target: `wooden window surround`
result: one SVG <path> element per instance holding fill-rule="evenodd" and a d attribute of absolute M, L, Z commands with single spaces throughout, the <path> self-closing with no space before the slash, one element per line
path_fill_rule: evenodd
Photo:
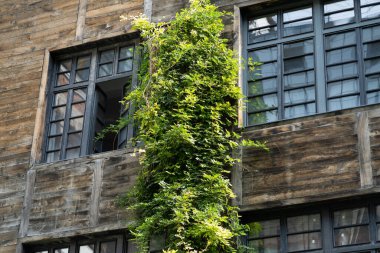
<path fill-rule="evenodd" d="M 282 120 L 300 117 L 372 104 L 380 103 L 380 0 L 335 0 L 331 1 L 313 0 L 306 1 L 296 1 L 273 8 L 264 8 L 260 11 L 242 11 L 243 19 L 242 31 L 243 57 L 261 63 L 254 71 L 250 71 L 248 65 L 243 78 L 244 92 L 248 99 L 244 119 L 246 126 L 257 125 Z"/>

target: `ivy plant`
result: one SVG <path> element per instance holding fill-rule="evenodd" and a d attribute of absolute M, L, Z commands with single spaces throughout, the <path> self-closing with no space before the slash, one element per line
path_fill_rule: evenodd
<path fill-rule="evenodd" d="M 148 251 L 150 239 L 156 236 L 165 236 L 164 252 L 189 252 L 225 253 L 237 251 L 236 238 L 245 233 L 247 228 L 239 222 L 238 208 L 230 204 L 234 196 L 229 179 L 229 173 L 236 160 L 231 155 L 233 150 L 238 147 L 240 136 L 233 129 L 237 123 L 238 101 L 242 96 L 237 84 L 239 61 L 232 50 L 228 48 L 226 39 L 221 37 L 224 28 L 222 17 L 229 14 L 220 11 L 207 0 L 192 0 L 189 7 L 179 12 L 171 22 L 154 24 L 142 17 L 133 20 L 134 27 L 139 30 L 142 37 L 142 63 L 140 67 L 140 85 L 122 101 L 126 104 L 133 104 L 136 109 L 133 120 L 139 125 L 137 140 L 144 144 L 144 152 L 141 159 L 141 170 L 135 188 L 127 195 L 121 199 L 121 203 L 135 210 L 138 218 L 131 228 L 142 253 Z M 252 142 L 244 142 L 248 145 L 262 145 Z"/>

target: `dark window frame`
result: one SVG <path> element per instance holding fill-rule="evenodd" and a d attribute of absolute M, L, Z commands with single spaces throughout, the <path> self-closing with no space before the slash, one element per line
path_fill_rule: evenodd
<path fill-rule="evenodd" d="M 365 59 L 363 51 L 362 33 L 363 29 L 380 25 L 380 17 L 369 19 L 361 19 L 361 14 L 362 8 L 368 5 L 360 6 L 360 0 L 353 0 L 354 4 L 353 8 L 355 15 L 353 22 L 346 24 L 329 27 L 325 27 L 324 22 L 324 4 L 335 1 L 310 0 L 287 4 L 281 1 L 274 7 L 265 6 L 265 8 L 260 7 L 260 5 L 248 7 L 241 10 L 241 34 L 243 50 L 242 55 L 244 59 L 248 59 L 248 52 L 252 52 L 259 49 L 267 49 L 274 46 L 278 48 L 278 55 L 277 60 L 278 64 L 277 83 L 277 99 L 278 103 L 277 107 L 278 113 L 276 120 L 271 120 L 264 122 L 254 122 L 250 124 L 248 118 L 249 113 L 253 115 L 254 111 L 250 113 L 247 110 L 243 115 L 244 126 L 257 126 L 290 119 L 299 118 L 320 114 L 332 111 L 339 111 L 347 108 L 329 110 L 328 105 L 327 88 L 328 90 L 326 50 L 325 42 L 326 36 L 336 33 L 351 30 L 355 30 L 357 40 L 354 46 L 356 47 L 357 61 L 359 90 L 359 105 L 352 107 L 346 107 L 350 109 L 369 105 L 366 97 L 369 92 L 367 89 L 365 81 Z M 309 113 L 308 115 L 296 116 L 285 118 L 284 83 L 284 79 L 282 47 L 285 43 L 294 42 L 307 39 L 309 38 L 314 41 L 314 70 L 315 100 L 316 106 L 315 113 Z M 312 6 L 313 31 L 290 36 L 283 36 L 283 13 L 301 8 L 311 6 Z M 260 42 L 249 43 L 248 21 L 260 17 L 270 14 L 277 15 L 277 38 L 265 40 Z M 248 98 L 248 89 L 249 73 L 247 65 L 243 74 L 243 94 Z M 348 95 L 343 95 L 336 97 L 347 97 Z M 302 103 L 305 105 L 310 101 L 306 101 Z M 371 90 L 374 93 L 380 91 L 379 87 L 379 91 Z M 373 6 L 377 4 L 370 4 L 367 6 Z M 262 111 L 270 111 L 270 109 Z M 249 106 L 247 101 L 247 108 Z"/>
<path fill-rule="evenodd" d="M 53 162 L 71 159 L 73 158 L 66 158 L 66 150 L 71 149 L 67 146 L 68 130 L 72 103 L 71 102 L 72 94 L 75 89 L 86 89 L 86 100 L 84 100 L 85 106 L 83 117 L 83 125 L 80 131 L 82 134 L 79 154 L 75 157 L 82 157 L 93 153 L 94 124 L 95 110 L 95 95 L 97 83 L 115 80 L 128 77 L 131 81 L 130 90 L 134 89 L 137 85 L 137 69 L 139 64 L 140 54 L 137 48 L 139 39 L 130 39 L 127 41 L 123 41 L 109 44 L 105 46 L 91 47 L 93 48 L 71 53 L 59 54 L 53 57 L 53 62 L 50 68 L 47 93 L 47 105 L 44 136 L 42 152 L 41 162 Z M 63 119 L 63 132 L 59 135 L 62 137 L 60 147 L 60 149 L 55 150 L 60 152 L 59 158 L 52 161 L 48 161 L 47 156 L 49 152 L 48 148 L 52 113 L 54 105 L 54 94 L 67 91 L 67 100 L 65 112 L 65 116 Z M 125 59 L 132 59 L 132 70 L 119 73 L 118 70 L 120 59 L 114 59 L 114 71 L 111 75 L 103 77 L 98 77 L 98 71 L 100 56 L 100 52 L 109 49 L 114 49 L 117 56 L 120 52 L 120 49 L 126 47 L 133 47 L 133 57 Z M 75 83 L 76 66 L 77 58 L 90 55 L 89 77 L 87 81 Z M 56 86 L 59 67 L 59 63 L 67 59 L 71 59 L 72 66 L 70 72 L 70 79 L 68 85 Z M 126 138 L 129 140 L 133 137 L 135 130 L 133 126 L 133 121 L 128 125 Z"/>

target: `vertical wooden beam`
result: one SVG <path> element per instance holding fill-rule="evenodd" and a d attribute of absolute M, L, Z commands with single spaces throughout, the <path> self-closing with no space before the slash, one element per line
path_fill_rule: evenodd
<path fill-rule="evenodd" d="M 103 173 L 104 160 L 102 159 L 96 159 L 95 162 L 94 170 L 93 183 L 91 196 L 89 210 L 90 208 L 90 226 L 94 226 L 98 225 L 99 213 L 99 202 L 100 200 L 101 188 Z"/>
<path fill-rule="evenodd" d="M 357 113 L 356 122 L 356 130 L 358 138 L 358 152 L 359 156 L 360 174 L 360 180 L 362 188 L 369 188 L 374 185 L 373 178 L 373 174 L 371 162 L 370 138 L 369 135 L 368 116 L 368 112 L 364 111 L 366 112 L 361 112 Z"/>
<path fill-rule="evenodd" d="M 30 164 L 30 168 L 37 162 L 41 160 L 42 152 L 41 153 L 43 140 L 46 113 L 47 93 L 48 89 L 47 89 L 49 73 L 50 61 L 50 53 L 48 49 L 46 49 L 44 55 L 40 87 L 39 94 L 38 104 L 37 109 L 35 122 L 35 126 L 33 136 L 31 151 Z"/>
<path fill-rule="evenodd" d="M 152 8 L 153 4 L 152 0 L 144 0 L 144 13 L 146 17 L 147 17 L 150 22 L 152 18 Z"/>
<path fill-rule="evenodd" d="M 86 14 L 87 8 L 87 1 L 89 0 L 79 0 L 78 14 L 77 18 L 76 35 L 75 39 L 78 40 L 82 40 L 83 38 L 85 23 Z"/>
<path fill-rule="evenodd" d="M 233 153 L 233 157 L 239 159 L 239 162 L 236 163 L 232 169 L 231 177 L 231 181 L 232 189 L 236 196 L 236 198 L 232 200 L 232 204 L 236 206 L 241 206 L 242 204 L 242 176 L 243 172 L 242 161 L 242 147 L 240 147 Z"/>
<path fill-rule="evenodd" d="M 19 231 L 19 237 L 21 238 L 26 236 L 27 234 L 29 223 L 30 209 L 31 209 L 33 193 L 34 193 L 34 188 L 36 175 L 36 171 L 34 169 L 30 169 L 27 173 L 26 182 L 25 192 L 23 206 L 22 210 L 20 226 Z"/>

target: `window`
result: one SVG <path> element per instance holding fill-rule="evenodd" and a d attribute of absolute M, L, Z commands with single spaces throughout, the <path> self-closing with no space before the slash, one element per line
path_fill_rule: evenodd
<path fill-rule="evenodd" d="M 254 71 L 250 71 L 248 67 L 245 76 L 247 102 L 246 125 L 256 125 L 280 120 L 288 119 L 371 104 L 380 103 L 380 0 L 340 0 L 330 1 L 315 0 L 311 1 L 301 1 L 302 5 L 298 4 L 286 5 L 282 8 L 263 12 L 247 11 L 243 12 L 245 21 L 243 25 L 245 46 L 245 57 L 261 64 Z"/>
<path fill-rule="evenodd" d="M 263 213 L 264 219 L 253 219 L 246 215 L 244 217 L 251 229 L 250 233 L 245 239 L 247 247 L 247 253 L 253 252 L 262 253 L 308 252 L 334 252 L 338 253 L 351 252 L 371 252 L 375 253 L 380 251 L 380 203 L 370 200 L 360 201 L 351 201 L 358 202 L 357 207 L 347 203 L 339 203 L 334 206 L 325 205 L 306 208 L 301 208 L 309 211 L 299 213 L 295 210 L 285 212 L 270 214 L 270 212 Z"/>
<path fill-rule="evenodd" d="M 59 160 L 75 158 L 84 155 L 117 149 L 125 146 L 133 135 L 133 125 L 126 127 L 118 134 L 109 134 L 101 141 L 94 142 L 94 137 L 103 129 L 121 117 L 127 117 L 130 112 L 129 108 L 121 105 L 120 101 L 132 88 L 136 73 L 135 68 L 135 44 L 118 43 L 111 46 L 97 48 L 70 55 L 61 55 L 54 58 L 54 65 L 51 78 L 48 115 L 48 119 L 46 127 L 46 143 L 44 151 L 46 162 L 53 162 Z"/>
<path fill-rule="evenodd" d="M 90 235 L 85 237 L 87 238 L 63 239 L 68 242 L 63 243 L 59 242 L 55 243 L 53 242 L 46 245 L 24 245 L 26 253 L 136 253 L 137 249 L 134 243 L 129 240 L 128 241 L 124 235 L 100 236 L 92 236 Z"/>

